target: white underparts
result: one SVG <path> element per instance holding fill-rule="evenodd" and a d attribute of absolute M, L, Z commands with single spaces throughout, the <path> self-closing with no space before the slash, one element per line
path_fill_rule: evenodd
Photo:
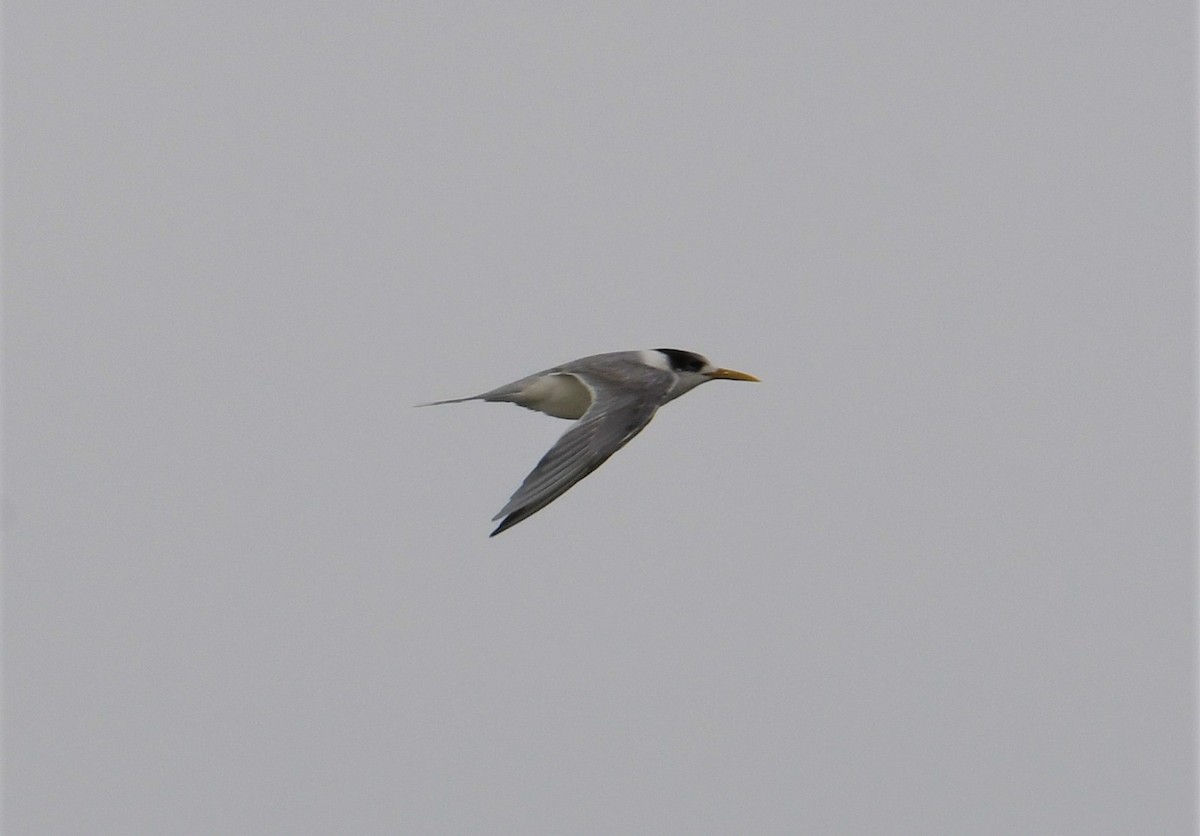
<path fill-rule="evenodd" d="M 537 378 L 511 399 L 517 404 L 555 417 L 574 420 L 580 418 L 592 404 L 593 398 L 591 390 L 575 375 L 563 373 L 547 375 Z"/>

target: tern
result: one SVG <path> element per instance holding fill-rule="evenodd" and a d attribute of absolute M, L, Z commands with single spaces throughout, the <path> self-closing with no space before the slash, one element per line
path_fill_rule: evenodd
<path fill-rule="evenodd" d="M 660 407 L 711 379 L 759 382 L 756 376 L 715 366 L 704 356 L 688 351 L 666 348 L 600 354 L 577 359 L 523 378 L 478 395 L 418 405 L 429 406 L 478 400 L 511 403 L 556 417 L 576 421 L 547 452 L 492 521 L 503 519 L 490 536 L 494 537 L 546 507 L 598 467 L 645 428 Z"/>

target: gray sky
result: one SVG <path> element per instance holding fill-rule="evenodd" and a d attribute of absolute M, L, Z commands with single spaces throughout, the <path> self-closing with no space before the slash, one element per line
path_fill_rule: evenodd
<path fill-rule="evenodd" d="M 6 3 L 4 28 L 5 832 L 10 834 L 425 833 L 1184 834 L 1195 830 L 1195 13 L 1190 2 L 835 2 L 749 4 L 346 3 Z M 765 382 L 708 385 L 663 410 L 644 434 L 555 504 L 492 541 L 489 520 L 567 423 L 500 404 L 411 409 L 417 402 L 469 394 L 586 353 L 659 346 L 696 350 Z"/>

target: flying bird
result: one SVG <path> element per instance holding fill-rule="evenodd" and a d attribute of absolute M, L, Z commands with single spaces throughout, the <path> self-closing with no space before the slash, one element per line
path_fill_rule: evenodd
<path fill-rule="evenodd" d="M 600 354 L 577 359 L 526 377 L 478 395 L 423 404 L 428 406 L 477 400 L 512 403 L 556 417 L 576 421 L 539 462 L 493 520 L 503 520 L 490 536 L 495 536 L 547 506 L 599 466 L 646 427 L 659 407 L 704 383 L 717 379 L 758 382 L 758 378 L 745 373 L 716 367 L 701 355 L 677 349 L 655 349 Z"/>

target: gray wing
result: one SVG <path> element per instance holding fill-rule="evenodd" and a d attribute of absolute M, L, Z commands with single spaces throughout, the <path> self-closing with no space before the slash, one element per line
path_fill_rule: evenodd
<path fill-rule="evenodd" d="M 490 536 L 494 536 L 520 522 L 545 507 L 597 468 L 643 429 L 652 418 L 670 384 L 670 378 L 665 375 L 646 376 L 632 391 L 628 386 L 617 386 L 606 379 L 598 379 L 575 372 L 594 392 L 593 405 L 551 448 L 527 477 L 505 506 L 493 519 L 505 518 Z"/>

